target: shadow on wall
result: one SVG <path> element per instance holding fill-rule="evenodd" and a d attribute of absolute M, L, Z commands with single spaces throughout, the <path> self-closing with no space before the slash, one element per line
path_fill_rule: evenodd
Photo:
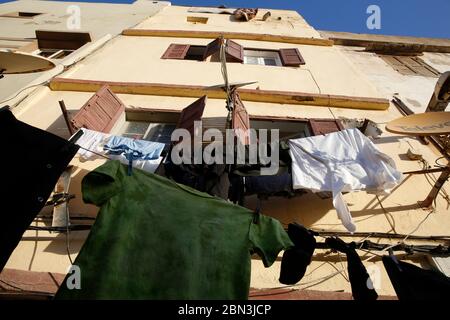
<path fill-rule="evenodd" d="M 57 255 L 61 255 L 63 256 L 68 254 L 68 251 L 71 255 L 74 254 L 78 254 L 86 239 L 89 231 L 72 231 L 69 236 L 69 247 L 67 247 L 66 238 L 66 233 L 61 233 L 52 241 L 49 244 L 43 251 L 47 253 L 52 253 Z"/>
<path fill-rule="evenodd" d="M 307 193 L 301 196 L 292 198 L 271 197 L 267 200 L 261 200 L 261 212 L 278 220 L 285 226 L 293 222 L 297 222 L 306 227 L 312 227 L 314 224 L 328 213 L 334 209 L 331 199 L 321 199 L 309 190 Z M 257 203 L 257 196 L 251 196 L 245 198 L 246 204 L 245 206 L 251 210 L 255 210 Z"/>
<path fill-rule="evenodd" d="M 89 170 L 76 167 L 73 172 L 70 185 L 69 192 L 71 194 L 75 194 L 76 197 L 70 201 L 70 211 L 73 216 L 91 217 L 94 218 L 98 215 L 99 208 L 93 205 L 85 203 L 82 198 L 82 192 L 81 187 L 82 179 L 91 171 Z M 99 166 L 103 163 L 99 162 Z"/>
<path fill-rule="evenodd" d="M 62 114 L 45 130 L 47 131 L 65 139 L 69 139 L 71 135 L 67 127 L 66 123 Z M 69 118 L 74 115 L 77 111 L 68 111 L 69 114 Z"/>

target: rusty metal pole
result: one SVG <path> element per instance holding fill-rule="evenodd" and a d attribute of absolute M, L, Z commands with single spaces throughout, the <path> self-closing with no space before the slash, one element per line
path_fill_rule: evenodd
<path fill-rule="evenodd" d="M 73 127 L 72 127 L 67 110 L 65 105 L 64 100 L 60 100 L 59 103 L 64 119 L 66 123 L 66 125 L 69 131 L 70 135 L 73 135 L 74 133 Z"/>
<path fill-rule="evenodd" d="M 450 166 L 448 167 L 447 167 L 445 171 L 443 171 L 433 187 L 433 188 L 427 197 L 424 201 L 419 202 L 419 205 L 424 208 L 428 208 L 431 207 L 434 201 L 438 195 L 441 189 L 450 176 Z"/>

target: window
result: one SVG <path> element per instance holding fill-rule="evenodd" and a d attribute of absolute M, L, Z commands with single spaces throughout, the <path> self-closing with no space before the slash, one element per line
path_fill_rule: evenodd
<path fill-rule="evenodd" d="M 282 66 L 280 55 L 278 51 L 268 51 L 248 50 L 244 50 L 244 64 L 264 65 L 273 66 Z"/>
<path fill-rule="evenodd" d="M 308 121 L 302 121 L 300 120 L 294 121 L 279 119 L 281 120 L 269 119 L 265 120 L 252 117 L 250 123 L 252 129 L 265 129 L 269 130 L 274 129 L 279 129 L 279 139 L 284 140 L 302 138 L 306 137 L 311 136 L 310 130 L 308 125 Z"/>
<path fill-rule="evenodd" d="M 173 131 L 177 128 L 182 128 L 188 130 L 193 136 L 194 132 L 194 121 L 201 121 L 207 98 L 205 95 L 192 103 L 180 111 L 161 109 L 133 109 L 135 108 L 126 109 L 126 120 L 118 131 L 118 134 L 127 137 L 152 141 L 159 142 L 166 144 L 167 146 L 171 144 L 171 136 Z"/>
<path fill-rule="evenodd" d="M 118 131 L 118 134 L 122 136 L 137 139 L 150 141 L 163 143 L 167 145 L 171 143 L 171 135 L 176 127 L 176 123 L 157 123 L 142 121 L 126 121 L 123 125 Z"/>
<path fill-rule="evenodd" d="M 186 60 L 193 60 L 202 61 L 206 47 L 207 46 L 204 46 L 190 45 L 185 57 L 183 58 Z"/>
<path fill-rule="evenodd" d="M 20 12 L 13 12 L 5 14 L 1 14 L 0 17 L 17 18 L 31 19 L 32 18 L 39 15 L 43 14 L 44 13 L 26 12 L 18 11 Z"/>
<path fill-rule="evenodd" d="M 416 56 L 411 56 L 389 55 L 378 55 L 394 69 L 401 74 L 406 75 L 412 75 L 428 77 L 436 77 L 440 75 L 440 72 L 435 69 L 424 62 L 423 60 Z"/>
<path fill-rule="evenodd" d="M 35 53 L 45 57 L 55 59 L 59 59 L 67 56 L 73 52 L 87 43 L 91 41 L 90 33 L 80 32 L 64 32 L 50 31 L 36 30 L 36 37 L 39 50 Z"/>
<path fill-rule="evenodd" d="M 60 59 L 67 56 L 73 52 L 73 50 L 66 50 L 48 49 L 41 49 L 43 50 L 38 50 L 37 54 L 41 56 L 45 57 L 49 59 Z"/>
<path fill-rule="evenodd" d="M 286 66 L 297 67 L 301 65 L 305 65 L 305 61 L 297 48 L 293 48 L 272 50 L 245 48 L 233 40 L 227 39 L 225 49 L 227 62 L 232 62 L 248 64 L 275 66 Z M 171 44 L 161 57 L 163 59 L 194 60 L 205 60 L 210 57 L 211 62 L 220 62 L 220 48 L 222 44 L 222 38 L 217 38 L 206 46 L 191 45 L 185 44 Z"/>
<path fill-rule="evenodd" d="M 342 124 L 339 120 L 331 119 L 292 119 L 280 117 L 262 116 L 251 116 L 250 119 L 251 128 L 256 129 L 279 129 L 279 136 L 281 140 L 294 139 L 318 135 L 322 135 L 343 130 L 344 128 Z"/>
<path fill-rule="evenodd" d="M 204 17 L 188 16 L 187 18 L 187 22 L 189 22 L 193 24 L 206 24 L 208 20 L 208 18 Z"/>

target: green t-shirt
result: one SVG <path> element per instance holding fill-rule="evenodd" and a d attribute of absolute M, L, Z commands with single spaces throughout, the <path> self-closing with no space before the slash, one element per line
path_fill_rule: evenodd
<path fill-rule="evenodd" d="M 102 207 L 95 223 L 74 264 L 81 268 L 81 289 L 68 289 L 65 280 L 55 297 L 61 299 L 247 299 L 250 285 L 251 253 L 258 253 L 266 267 L 272 265 L 280 251 L 294 245 L 278 221 L 260 214 L 258 223 L 253 223 L 254 213 L 247 209 L 179 184 L 160 176 L 134 169 L 131 177 L 127 175 L 127 167 L 116 161 L 109 161 L 83 178 L 82 187 L 84 201 Z"/>

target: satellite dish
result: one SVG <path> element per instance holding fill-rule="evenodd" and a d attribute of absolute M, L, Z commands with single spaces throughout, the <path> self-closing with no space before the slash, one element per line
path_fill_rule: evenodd
<path fill-rule="evenodd" d="M 55 67 L 55 64 L 51 61 L 43 57 L 21 52 L 15 52 L 4 50 L 0 50 L 0 74 L 17 74 L 30 73 L 44 71 L 49 70 Z"/>
<path fill-rule="evenodd" d="M 450 71 L 449 71 L 442 74 L 439 78 L 435 86 L 435 89 L 425 112 L 436 112 L 445 111 L 445 110 L 450 102 Z"/>
<path fill-rule="evenodd" d="M 446 135 L 450 134 L 450 112 L 426 112 L 428 113 L 415 114 L 394 120 L 388 123 L 386 127 L 386 130 L 393 133 L 409 135 L 420 136 Z"/>
<path fill-rule="evenodd" d="M 238 83 L 229 83 L 230 88 L 231 87 L 235 87 L 236 88 L 245 86 L 258 83 L 258 81 L 252 81 L 254 82 Z M 219 84 L 221 85 L 216 85 L 207 87 L 206 90 L 223 89 L 227 88 L 225 84 Z"/>

